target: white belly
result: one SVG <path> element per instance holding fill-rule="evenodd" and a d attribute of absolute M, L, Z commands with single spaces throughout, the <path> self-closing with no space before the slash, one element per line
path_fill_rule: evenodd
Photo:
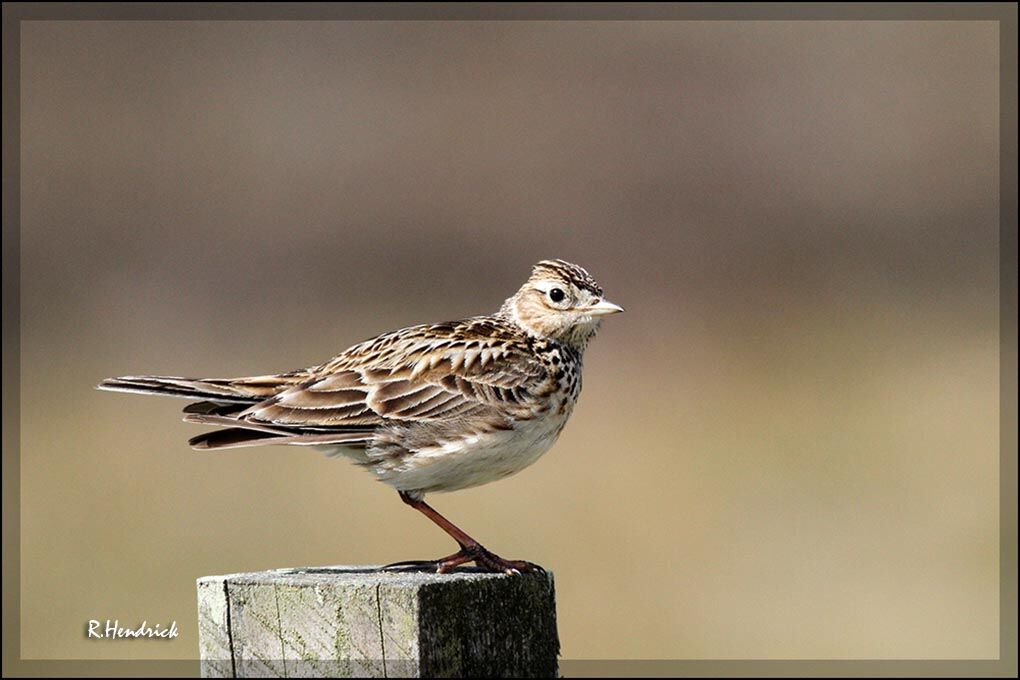
<path fill-rule="evenodd" d="M 423 450 L 407 461 L 407 469 L 399 473 L 391 483 L 399 489 L 433 491 L 451 491 L 485 484 L 514 474 L 533 464 L 554 444 L 561 428 L 561 423 L 540 422 L 525 425 L 512 431 L 500 431 L 468 437 L 458 441 L 447 442 L 440 446 Z"/>
<path fill-rule="evenodd" d="M 537 461 L 555 442 L 569 415 L 554 413 L 543 418 L 519 424 L 514 430 L 499 430 L 438 442 L 433 446 L 421 449 L 412 455 L 401 456 L 399 460 L 389 456 L 376 456 L 373 451 L 354 451 L 330 447 L 329 454 L 347 456 L 372 470 L 379 479 L 399 490 L 428 492 L 451 491 L 482 485 L 515 474 Z"/>

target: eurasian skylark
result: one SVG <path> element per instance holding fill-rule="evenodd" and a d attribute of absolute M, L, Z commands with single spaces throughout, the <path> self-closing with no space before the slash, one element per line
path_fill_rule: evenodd
<path fill-rule="evenodd" d="M 398 490 L 403 501 L 426 515 L 458 543 L 460 551 L 438 560 L 396 564 L 445 572 L 472 560 L 484 570 L 508 573 L 541 569 L 530 562 L 504 559 L 492 553 L 424 502 L 425 493 L 463 489 L 505 478 L 532 464 L 553 445 L 573 410 L 581 388 L 582 355 L 604 316 L 624 310 L 603 298 L 603 290 L 582 267 L 559 260 L 546 260 L 535 265 L 528 281 L 496 313 L 457 321 L 408 327 L 357 344 L 323 364 L 282 374 L 228 379 L 195 379 L 158 376 L 122 377 L 103 380 L 100 389 L 175 396 L 201 400 L 184 408 L 184 421 L 225 427 L 195 437 L 188 442 L 196 449 L 220 449 L 272 444 L 312 446 L 349 458 Z"/>

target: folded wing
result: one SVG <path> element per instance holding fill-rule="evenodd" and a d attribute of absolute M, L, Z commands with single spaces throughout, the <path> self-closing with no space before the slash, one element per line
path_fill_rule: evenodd
<path fill-rule="evenodd" d="M 537 408 L 550 386 L 550 375 L 522 340 L 475 327 L 469 320 L 460 323 L 414 327 L 382 336 L 356 346 L 323 365 L 310 369 L 307 380 L 288 386 L 250 406 L 216 404 L 215 398 L 206 405 L 192 405 L 184 420 L 230 427 L 191 440 L 195 448 L 219 448 L 272 444 L 368 446 L 376 430 L 387 425 L 474 420 L 496 428 Z"/>

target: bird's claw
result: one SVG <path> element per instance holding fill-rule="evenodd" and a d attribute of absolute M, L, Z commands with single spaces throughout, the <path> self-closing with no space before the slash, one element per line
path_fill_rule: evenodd
<path fill-rule="evenodd" d="M 424 571 L 433 572 L 437 570 L 439 563 L 434 560 L 408 560 L 389 564 L 379 567 L 379 571 L 406 572 L 417 572 Z"/>

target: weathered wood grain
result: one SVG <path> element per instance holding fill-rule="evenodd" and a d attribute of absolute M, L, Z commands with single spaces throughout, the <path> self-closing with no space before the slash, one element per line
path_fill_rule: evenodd
<path fill-rule="evenodd" d="M 556 677 L 559 646 L 556 627 L 554 587 L 552 573 L 509 576 L 460 571 L 447 575 L 379 572 L 372 566 L 292 569 L 199 578 L 198 583 L 199 640 L 203 677 Z"/>

